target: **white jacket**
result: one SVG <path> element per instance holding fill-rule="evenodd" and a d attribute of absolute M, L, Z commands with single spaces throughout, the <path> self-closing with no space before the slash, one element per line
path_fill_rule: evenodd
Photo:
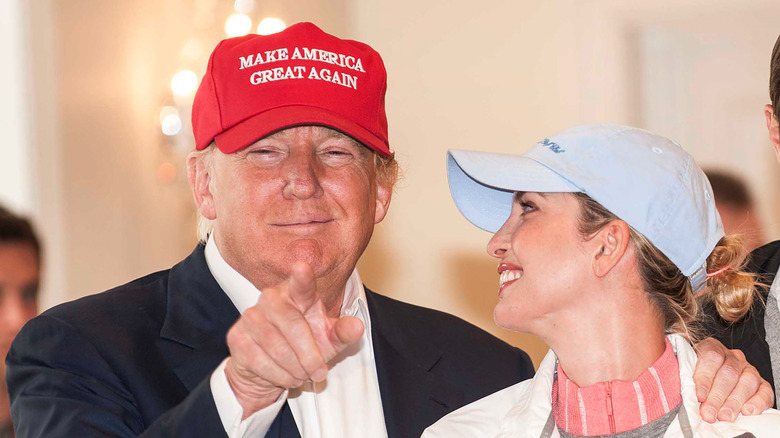
<path fill-rule="evenodd" d="M 449 414 L 425 430 L 421 438 L 459 438 L 463 437 L 496 438 L 540 438 L 552 411 L 552 388 L 556 364 L 555 354 L 550 350 L 540 365 L 535 377 L 497 392 Z M 737 437 L 748 431 L 758 438 L 780 437 L 780 412 L 772 408 L 757 416 L 739 416 L 734 423 L 724 422 L 708 423 L 701 420 L 693 379 L 693 371 L 697 360 L 695 352 L 685 339 L 677 335 L 670 335 L 669 339 L 677 355 L 680 371 L 682 402 L 694 437 Z M 682 432 L 680 414 L 669 426 L 664 437 L 690 438 L 690 434 Z M 558 431 L 554 426 L 550 438 L 560 438 Z"/>

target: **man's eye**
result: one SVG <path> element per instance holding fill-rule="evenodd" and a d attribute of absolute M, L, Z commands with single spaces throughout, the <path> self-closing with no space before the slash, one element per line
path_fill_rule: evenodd
<path fill-rule="evenodd" d="M 272 148 L 259 148 L 248 151 L 247 158 L 254 162 L 258 163 L 262 163 L 277 162 L 283 158 L 284 152 L 278 149 Z"/>
<path fill-rule="evenodd" d="M 26 303 L 34 303 L 37 301 L 38 291 L 38 284 L 33 285 L 23 288 L 21 296 L 22 300 Z"/>
<path fill-rule="evenodd" d="M 344 150 L 327 150 L 329 151 L 325 151 L 325 154 L 333 156 L 349 156 L 353 155 L 349 152 Z"/>
<path fill-rule="evenodd" d="M 346 149 L 340 148 L 334 148 L 323 150 L 320 154 L 321 160 L 326 163 L 334 164 L 345 164 L 349 162 L 354 158 L 354 154 L 350 151 Z"/>

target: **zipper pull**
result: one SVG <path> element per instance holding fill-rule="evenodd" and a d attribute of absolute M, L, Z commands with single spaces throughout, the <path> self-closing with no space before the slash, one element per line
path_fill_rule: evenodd
<path fill-rule="evenodd" d="M 612 398 L 611 387 L 611 382 L 608 381 L 606 391 L 606 405 L 608 418 L 610 426 L 610 434 L 616 434 L 616 429 L 614 417 Z"/>

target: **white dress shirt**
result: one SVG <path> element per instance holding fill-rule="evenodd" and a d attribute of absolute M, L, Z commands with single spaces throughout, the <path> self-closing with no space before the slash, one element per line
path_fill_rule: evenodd
<path fill-rule="evenodd" d="M 360 340 L 345 350 L 329 363 L 329 372 L 326 380 L 318 383 L 308 382 L 299 388 L 284 392 L 276 402 L 242 421 L 243 411 L 228 382 L 224 370 L 227 359 L 212 373 L 210 384 L 220 418 L 229 438 L 263 438 L 286 400 L 289 405 L 302 438 L 312 438 L 387 437 L 371 336 L 371 324 L 364 289 L 356 269 L 346 283 L 343 303 L 340 314 L 354 316 L 363 322 L 365 329 Z M 214 240 L 210 235 L 206 246 L 205 255 L 208 267 L 217 282 L 241 313 L 257 303 L 261 292 L 223 260 Z"/>

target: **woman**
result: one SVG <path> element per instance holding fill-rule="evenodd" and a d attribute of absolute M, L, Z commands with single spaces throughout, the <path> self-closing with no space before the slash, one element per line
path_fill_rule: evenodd
<path fill-rule="evenodd" d="M 498 267 L 501 283 L 494 318 L 500 326 L 537 335 L 551 347 L 534 379 L 509 387 L 448 415 L 425 431 L 423 437 L 539 437 L 598 436 L 643 437 L 680 436 L 775 436 L 780 428 L 780 413 L 773 410 L 751 417 L 740 417 L 733 423 L 701 421 L 692 375 L 696 358 L 690 343 L 697 337 L 693 323 L 697 313 L 696 293 L 709 293 L 723 317 L 737 319 L 749 309 L 753 299 L 753 275 L 740 272 L 735 265 L 741 249 L 739 239 L 724 236 L 709 184 L 702 171 L 677 144 L 642 130 L 614 125 L 590 125 L 571 129 L 537 144 L 522 156 L 451 150 L 448 160 L 451 193 L 460 211 L 475 225 L 495 233 L 488 245 L 488 253 L 500 260 Z"/>

